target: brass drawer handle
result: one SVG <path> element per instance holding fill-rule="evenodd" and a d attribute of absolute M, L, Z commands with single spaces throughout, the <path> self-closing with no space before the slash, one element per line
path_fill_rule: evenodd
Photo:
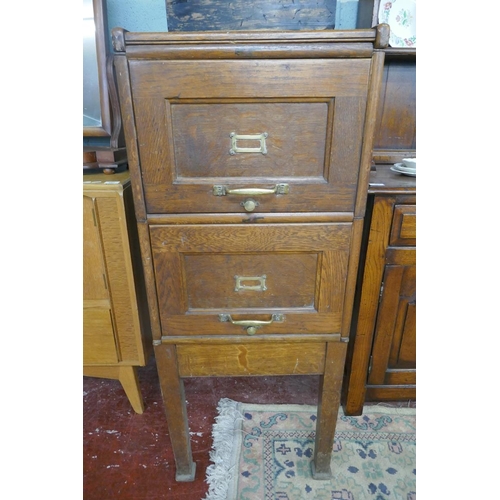
<path fill-rule="evenodd" d="M 285 320 L 285 316 L 282 314 L 272 314 L 271 320 L 267 321 L 257 320 L 233 320 L 230 314 L 219 314 L 219 318 L 220 322 L 229 322 L 235 325 L 243 326 L 246 330 L 248 335 L 254 335 L 257 329 L 263 327 L 261 326 L 269 325 L 275 321 L 277 322 L 281 322 Z"/>
<path fill-rule="evenodd" d="M 259 188 L 249 188 L 229 189 L 223 185 L 213 185 L 213 194 L 216 196 L 237 195 L 250 196 L 272 194 L 289 194 L 289 184 L 276 184 L 273 188 L 269 189 Z"/>

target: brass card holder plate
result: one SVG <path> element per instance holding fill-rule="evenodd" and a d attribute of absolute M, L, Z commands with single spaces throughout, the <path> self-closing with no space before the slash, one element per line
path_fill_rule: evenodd
<path fill-rule="evenodd" d="M 235 283 L 235 291 L 238 292 L 241 290 L 258 291 L 263 291 L 267 290 L 266 281 L 266 275 L 251 277 L 242 276 L 234 275 Z M 245 282 L 256 283 L 258 284 L 245 284 Z"/>
<path fill-rule="evenodd" d="M 268 137 L 268 133 L 266 132 L 258 134 L 237 134 L 233 132 L 229 135 L 231 139 L 231 147 L 229 151 L 229 155 L 233 155 L 241 153 L 256 153 L 267 154 L 266 139 Z M 243 140 L 248 141 L 254 140 L 260 143 L 258 147 L 239 147 L 237 143 L 238 140 Z"/>

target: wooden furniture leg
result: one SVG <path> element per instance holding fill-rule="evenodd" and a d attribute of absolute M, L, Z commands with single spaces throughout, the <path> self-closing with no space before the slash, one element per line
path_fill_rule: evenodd
<path fill-rule="evenodd" d="M 144 406 L 137 373 L 137 367 L 133 366 L 120 366 L 118 369 L 118 378 L 135 412 L 141 414 L 144 412 Z"/>
<path fill-rule="evenodd" d="M 179 376 L 178 366 L 175 345 L 158 345 L 154 347 L 163 401 L 165 409 L 168 427 L 176 464 L 176 481 L 181 481 L 186 482 L 194 480 L 195 476 L 196 465 L 193 461 L 190 440 L 183 380 Z"/>
<path fill-rule="evenodd" d="M 320 386 L 316 430 L 315 448 L 312 467 L 312 474 L 314 479 L 322 480 L 332 478 L 331 466 L 330 466 L 337 420 L 339 408 L 345 360 L 348 342 L 340 342 L 328 342 L 327 348 L 324 373 L 321 377 L 320 382 Z"/>
<path fill-rule="evenodd" d="M 139 384 L 137 373 L 137 366 L 99 366 L 85 366 L 83 369 L 83 375 L 92 377 L 119 380 L 133 409 L 136 413 L 141 414 L 144 412 L 144 406 Z"/>

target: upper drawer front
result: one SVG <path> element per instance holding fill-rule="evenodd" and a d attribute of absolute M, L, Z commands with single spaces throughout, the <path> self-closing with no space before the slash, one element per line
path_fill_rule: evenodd
<path fill-rule="evenodd" d="M 141 168 L 148 213 L 231 212 L 245 212 L 244 203 L 250 197 L 255 203 L 252 209 L 259 212 L 313 211 L 352 211 L 356 194 L 370 65 L 370 59 L 348 59 L 296 60 L 129 61 Z M 266 190 L 241 194 L 240 189 Z"/>
<path fill-rule="evenodd" d="M 394 209 L 391 233 L 389 243 L 392 246 L 416 246 L 416 205 L 395 205 Z"/>
<path fill-rule="evenodd" d="M 230 225 L 151 226 L 150 231 L 162 329 L 164 335 L 245 334 L 247 325 L 232 321 L 265 321 L 267 325 L 258 325 L 256 334 L 321 333 L 338 333 L 340 329 L 351 232 L 351 223 L 331 224 L 271 224 L 263 226 Z"/>

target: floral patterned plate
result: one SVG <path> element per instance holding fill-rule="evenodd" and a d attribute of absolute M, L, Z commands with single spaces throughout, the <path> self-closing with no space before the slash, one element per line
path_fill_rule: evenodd
<path fill-rule="evenodd" d="M 416 47 L 416 0 L 390 0 L 392 1 L 381 0 L 379 10 L 379 22 L 389 24 L 391 29 L 390 34 L 389 45 L 393 47 Z"/>

